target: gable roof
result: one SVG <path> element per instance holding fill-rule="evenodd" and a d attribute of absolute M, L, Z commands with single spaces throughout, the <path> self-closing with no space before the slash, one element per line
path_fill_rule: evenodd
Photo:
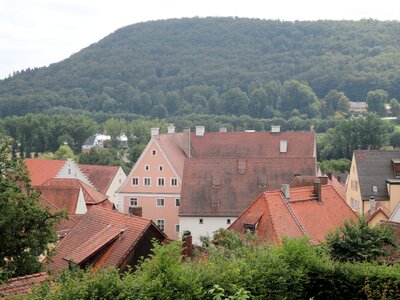
<path fill-rule="evenodd" d="M 187 159 L 185 165 L 181 196 L 180 216 L 238 216 L 259 194 L 267 189 L 274 189 L 279 188 L 282 184 L 290 182 L 294 174 L 299 173 L 306 175 L 315 176 L 316 170 L 316 162 L 314 157 L 286 157 L 281 159 L 274 157 L 267 158 L 258 158 L 238 159 L 234 158 L 202 159 Z M 241 174 L 239 168 L 245 168 L 244 174 Z M 220 184 L 215 184 L 216 179 Z"/>
<path fill-rule="evenodd" d="M 72 229 L 69 233 L 56 247 L 56 255 L 46 262 L 47 267 L 57 273 L 68 267 L 68 261 L 71 260 L 79 264 L 98 254 L 100 249 L 106 249 L 106 254 L 100 254 L 97 265 L 119 267 L 131 250 L 150 227 L 157 232 L 160 237 L 164 239 L 167 238 L 151 221 L 140 217 L 123 214 L 119 212 L 98 207 L 94 207 L 85 214 L 85 215 Z"/>
<path fill-rule="evenodd" d="M 80 164 L 78 165 L 81 170 L 88 178 L 93 185 L 97 188 L 99 192 L 105 194 L 108 190 L 119 169 L 119 166 L 106 166 L 88 165 L 84 165 Z"/>
<path fill-rule="evenodd" d="M 4 284 L 0 284 L 0 298 L 13 296 L 18 295 L 27 294 L 31 291 L 32 287 L 36 286 L 44 282 L 49 281 L 49 277 L 46 272 L 39 273 L 8 279 Z"/>
<path fill-rule="evenodd" d="M 394 178 L 392 167 L 392 159 L 400 159 L 400 151 L 392 150 L 383 151 L 379 150 L 358 150 L 353 153 L 356 163 L 360 190 L 362 199 L 366 200 L 373 196 L 378 200 L 389 198 L 386 181 L 388 179 Z M 372 190 L 372 186 L 377 186 L 378 192 L 374 193 Z"/>
<path fill-rule="evenodd" d="M 49 179 L 55 177 L 62 167 L 66 162 L 65 160 L 55 160 L 31 158 L 26 158 L 24 161 L 29 172 L 30 173 L 31 185 L 40 185 Z"/>
<path fill-rule="evenodd" d="M 258 216 L 252 224 L 255 228 L 255 234 L 262 240 L 266 240 L 272 243 L 281 243 L 284 236 L 298 238 L 306 236 L 309 239 L 311 244 L 317 244 L 323 241 L 330 230 L 343 225 L 345 219 L 352 219 L 356 221 L 357 217 L 345 201 L 335 189 L 332 185 L 321 185 L 321 197 L 322 201 L 318 202 L 312 186 L 298 187 L 290 189 L 290 200 L 286 199 L 280 190 L 263 192 L 240 216 L 228 229 L 233 230 L 245 234 L 245 225 L 249 216 Z"/>

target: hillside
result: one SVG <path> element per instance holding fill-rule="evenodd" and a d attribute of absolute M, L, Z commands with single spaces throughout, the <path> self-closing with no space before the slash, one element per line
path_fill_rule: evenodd
<path fill-rule="evenodd" d="M 332 89 L 342 91 L 352 100 L 364 100 L 368 91 L 382 88 L 389 93 L 389 97 L 400 99 L 400 22 L 382 22 L 373 20 L 347 21 L 287 22 L 232 18 L 193 18 L 149 22 L 131 25 L 120 29 L 94 44 L 64 60 L 48 67 L 20 72 L 7 79 L 0 81 L 0 116 L 23 115 L 29 112 L 51 112 L 54 107 L 66 107 L 93 111 L 116 112 L 127 112 L 156 116 L 177 115 L 195 111 L 201 113 L 249 114 L 255 117 L 270 117 L 285 106 L 279 102 L 287 96 L 282 88 L 285 81 L 293 79 L 307 82 L 305 94 L 322 98 Z M 260 112 L 251 112 L 250 105 L 257 97 L 265 102 Z M 317 104 L 307 110 L 301 111 L 302 105 L 291 107 L 311 116 L 319 109 Z M 230 109 L 225 108 L 233 101 L 238 104 Z M 258 96 L 252 93 L 258 89 Z"/>

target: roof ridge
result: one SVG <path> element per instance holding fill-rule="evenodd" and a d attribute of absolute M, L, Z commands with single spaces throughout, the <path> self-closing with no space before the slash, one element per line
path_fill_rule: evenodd
<path fill-rule="evenodd" d="M 282 200 L 287 208 L 289 212 L 302 232 L 308 239 L 308 240 L 311 245 L 314 245 L 313 241 L 312 241 L 310 236 L 305 229 L 290 206 L 289 203 L 282 193 L 280 193 L 280 196 Z"/>
<path fill-rule="evenodd" d="M 274 219 L 272 217 L 271 211 L 269 206 L 269 202 L 266 196 L 267 195 L 264 195 L 264 199 L 265 198 L 267 202 L 268 212 L 270 218 L 274 233 L 276 240 L 277 242 L 279 239 L 276 229 Z M 266 194 L 268 192 L 263 192 Z M 262 214 L 265 215 L 265 214 L 266 213 Z"/>

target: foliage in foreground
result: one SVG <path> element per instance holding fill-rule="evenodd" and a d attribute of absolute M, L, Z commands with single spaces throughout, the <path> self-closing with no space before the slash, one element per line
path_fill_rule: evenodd
<path fill-rule="evenodd" d="M 400 266 L 390 266 L 367 263 L 333 262 L 327 255 L 321 254 L 320 250 L 307 244 L 305 240 L 286 240 L 283 246 L 277 247 L 265 244 L 258 246 L 255 240 L 242 241 L 230 232 L 218 240 L 218 245 L 212 245 L 207 248 L 207 256 L 200 255 L 194 260 L 182 260 L 181 253 L 182 243 L 176 242 L 162 246 L 155 244 L 152 257 L 144 260 L 134 273 L 129 272 L 120 276 L 115 269 L 100 270 L 96 273 L 91 271 L 74 273 L 66 271 L 53 286 L 45 286 L 35 291 L 27 299 L 195 299 L 234 299 L 238 300 L 253 299 L 398 299 L 400 292 Z"/>

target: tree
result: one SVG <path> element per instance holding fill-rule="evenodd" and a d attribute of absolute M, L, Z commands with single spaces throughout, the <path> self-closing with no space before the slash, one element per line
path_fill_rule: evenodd
<path fill-rule="evenodd" d="M 366 102 L 368 105 L 368 110 L 371 112 L 375 112 L 379 115 L 381 116 L 385 115 L 386 112 L 385 107 L 386 102 L 387 104 L 388 97 L 388 93 L 381 89 L 377 89 L 379 90 L 369 91 L 366 98 Z"/>
<path fill-rule="evenodd" d="M 238 87 L 234 88 L 231 88 L 225 93 L 221 95 L 223 102 L 224 107 L 223 108 L 224 111 L 230 114 L 234 114 L 239 115 L 248 113 L 248 108 L 250 101 L 250 100 L 244 92 Z"/>
<path fill-rule="evenodd" d="M 306 114 L 311 117 L 315 116 L 319 113 L 320 105 L 319 101 L 313 90 L 309 87 L 306 83 L 295 80 L 284 81 L 283 88 L 283 96 L 282 101 L 280 107 L 282 111 L 290 112 L 295 109 L 297 109 L 302 113 Z"/>
<path fill-rule="evenodd" d="M 398 101 L 394 98 L 392 98 L 389 103 L 390 103 L 391 111 L 392 115 L 396 117 L 398 117 L 400 114 L 400 105 Z"/>
<path fill-rule="evenodd" d="M 58 150 L 54 153 L 48 152 L 42 153 L 44 154 L 39 155 L 39 158 L 47 159 L 64 160 L 65 160 L 69 158 L 76 160 L 76 156 L 71 148 L 67 145 L 61 145 Z"/>
<path fill-rule="evenodd" d="M 110 137 L 111 146 L 114 148 L 118 148 L 118 144 L 122 135 L 126 132 L 126 122 L 122 119 L 117 119 L 111 118 L 106 121 L 104 125 L 105 127 L 106 135 L 107 133 Z"/>
<path fill-rule="evenodd" d="M 339 92 L 336 90 L 331 90 L 325 97 L 323 101 L 323 112 L 324 116 L 327 116 L 334 115 L 336 112 L 347 113 L 350 107 L 350 102 L 343 92 Z"/>
<path fill-rule="evenodd" d="M 350 160 L 345 158 L 340 158 L 342 159 L 332 160 L 325 160 L 321 162 L 320 167 L 323 173 L 324 172 L 342 172 L 342 173 L 351 171 L 350 170 L 351 162 Z"/>
<path fill-rule="evenodd" d="M 64 212 L 52 213 L 46 208 L 41 207 L 38 203 L 40 194 L 31 187 L 28 172 L 23 161 L 18 158 L 12 158 L 11 139 L 0 136 L 0 238 L 1 242 L 0 253 L 0 279 L 10 276 L 19 276 L 34 273 L 40 271 L 42 267 L 38 259 L 38 256 L 49 252 L 49 244 L 58 240 L 54 229 L 54 224 L 64 216 Z"/>
<path fill-rule="evenodd" d="M 367 262 L 376 261 L 377 259 L 386 255 L 385 246 L 396 246 L 394 240 L 394 232 L 389 226 L 381 225 L 373 227 L 368 226 L 367 222 L 364 217 L 359 216 L 358 222 L 350 221 L 351 222 L 345 221 L 344 226 L 329 234 L 326 238 L 326 244 L 328 252 L 334 260 L 343 261 L 350 261 Z"/>

